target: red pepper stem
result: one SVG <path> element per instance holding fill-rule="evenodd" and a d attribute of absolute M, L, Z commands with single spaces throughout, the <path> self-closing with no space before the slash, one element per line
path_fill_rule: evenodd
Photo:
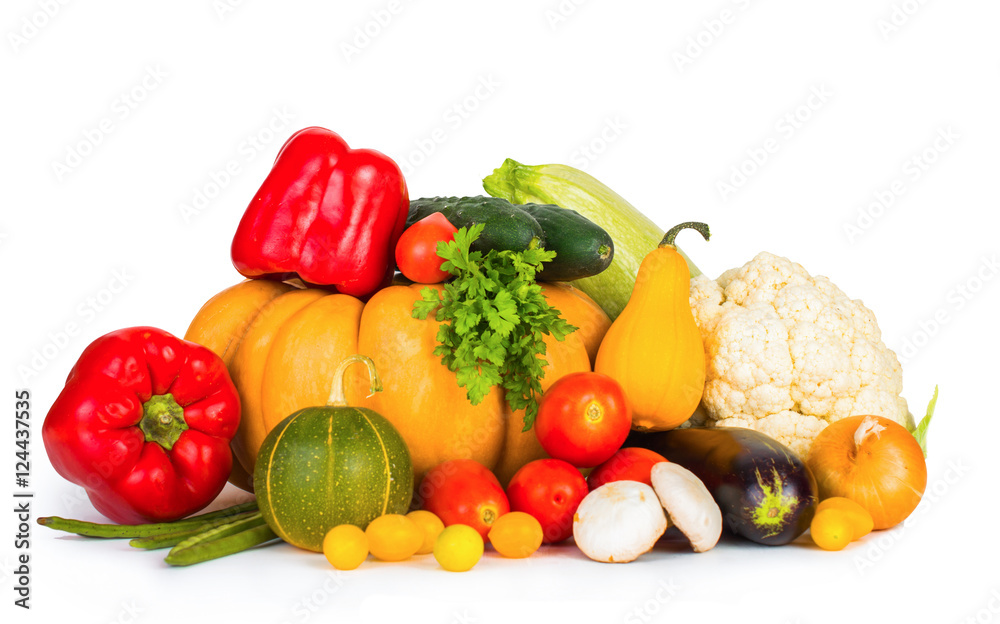
<path fill-rule="evenodd" d="M 345 392 L 345 379 L 347 370 L 352 364 L 363 363 L 367 366 L 370 382 L 370 395 L 382 391 L 383 387 L 373 362 L 369 357 L 359 354 L 349 356 L 343 361 L 334 372 L 330 395 L 327 401 L 327 406 L 338 407 L 343 407 L 348 405 Z"/>
<path fill-rule="evenodd" d="M 184 409 L 179 405 L 171 393 L 160 395 L 155 395 L 143 404 L 143 415 L 139 423 L 140 428 L 145 435 L 145 442 L 155 442 L 169 451 L 177 441 L 183 432 L 189 428 L 184 419 Z"/>
<path fill-rule="evenodd" d="M 710 239 L 710 230 L 707 224 L 700 222 L 684 222 L 674 227 L 667 231 L 658 247 L 670 246 L 674 248 L 674 241 L 678 233 L 684 229 L 693 229 L 697 231 L 703 236 L 706 241 Z"/>

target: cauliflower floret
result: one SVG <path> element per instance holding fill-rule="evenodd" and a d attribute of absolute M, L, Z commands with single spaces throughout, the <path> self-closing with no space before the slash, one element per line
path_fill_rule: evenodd
<path fill-rule="evenodd" d="M 710 425 L 752 428 L 771 436 L 805 458 L 814 437 L 830 423 L 849 416 L 873 414 L 886 417 L 906 426 L 910 417 L 906 401 L 902 397 L 902 371 L 898 358 L 882 341 L 874 314 L 859 301 L 850 299 L 826 277 L 812 277 L 801 265 L 764 251 L 742 267 L 726 271 L 715 281 L 703 275 L 691 279 L 690 303 L 706 349 L 706 382 L 701 413 L 695 419 Z"/>

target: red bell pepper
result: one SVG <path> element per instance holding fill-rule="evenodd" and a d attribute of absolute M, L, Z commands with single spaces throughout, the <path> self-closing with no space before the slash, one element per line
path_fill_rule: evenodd
<path fill-rule="evenodd" d="M 223 488 L 231 471 L 232 457 L 229 445 L 240 423 L 240 400 L 222 359 L 206 348 L 151 327 L 136 327 L 112 332 L 94 341 L 83 352 L 43 422 L 42 435 L 47 454 L 57 472 L 70 481 L 84 487 L 97 510 L 111 520 L 125 524 L 172 521 L 195 512 L 210 503 Z"/>
<path fill-rule="evenodd" d="M 238 271 L 246 277 L 284 280 L 296 276 L 310 284 L 335 287 L 340 292 L 360 297 L 374 293 L 393 273 L 394 248 L 405 226 L 409 205 L 407 188 L 399 167 L 389 158 L 373 150 L 353 150 L 336 134 L 324 128 L 310 127 L 294 133 L 282 147 L 270 173 L 249 205 L 237 229 L 232 246 L 232 260 Z"/>

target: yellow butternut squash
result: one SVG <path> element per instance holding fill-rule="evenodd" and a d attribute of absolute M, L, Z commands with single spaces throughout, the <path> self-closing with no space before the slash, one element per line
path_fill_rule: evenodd
<path fill-rule="evenodd" d="M 705 357 L 703 343 L 689 304 L 689 274 L 687 263 L 672 243 L 678 232 L 685 228 L 696 229 L 708 240 L 710 232 L 705 224 L 688 222 L 679 225 L 667 232 L 658 248 L 649 253 L 641 262 L 631 296 L 623 311 L 614 321 L 601 343 L 594 370 L 612 377 L 622 385 L 633 408 L 633 429 L 657 431 L 675 428 L 692 416 L 701 399 L 705 382 Z"/>

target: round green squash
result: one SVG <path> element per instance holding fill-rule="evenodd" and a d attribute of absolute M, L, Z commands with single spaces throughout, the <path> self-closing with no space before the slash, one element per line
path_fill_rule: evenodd
<path fill-rule="evenodd" d="M 355 355 L 344 361 L 335 374 L 329 402 L 326 406 L 302 409 L 287 417 L 269 432 L 260 449 L 254 472 L 254 485 L 260 510 L 268 525 L 283 540 L 301 548 L 321 552 L 324 536 L 334 526 L 351 523 L 363 529 L 375 518 L 385 514 L 405 514 L 409 507 L 413 490 L 413 470 L 409 452 L 402 437 L 391 423 L 373 410 L 347 406 L 343 390 L 343 376 L 348 367 L 355 362 L 365 362 L 371 375 L 373 392 L 382 389 L 372 362 L 368 357 Z"/>

